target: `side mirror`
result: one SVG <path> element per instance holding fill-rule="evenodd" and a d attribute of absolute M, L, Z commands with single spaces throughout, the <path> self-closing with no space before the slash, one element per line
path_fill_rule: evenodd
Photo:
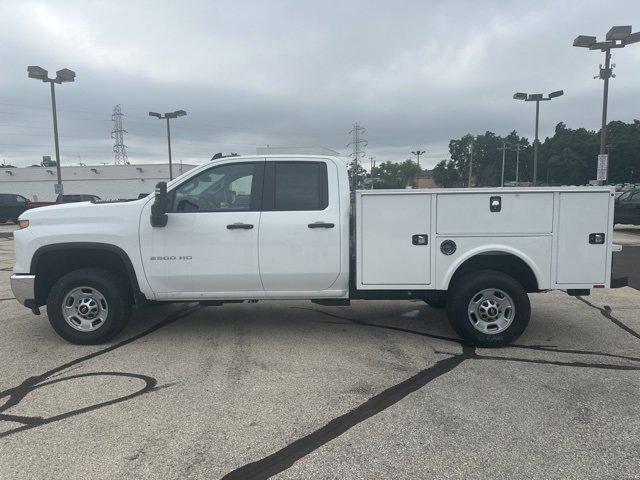
<path fill-rule="evenodd" d="M 168 203 L 167 186 L 166 182 L 160 182 L 156 185 L 155 194 L 155 201 L 151 208 L 151 215 L 150 219 L 152 227 L 165 227 L 168 221 L 168 217 L 167 213 L 168 209 Z"/>

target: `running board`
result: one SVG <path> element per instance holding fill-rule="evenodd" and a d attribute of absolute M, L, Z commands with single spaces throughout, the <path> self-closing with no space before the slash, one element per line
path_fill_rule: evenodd
<path fill-rule="evenodd" d="M 325 306 L 350 306 L 350 299 L 312 299 L 311 302 L 318 305 Z"/>

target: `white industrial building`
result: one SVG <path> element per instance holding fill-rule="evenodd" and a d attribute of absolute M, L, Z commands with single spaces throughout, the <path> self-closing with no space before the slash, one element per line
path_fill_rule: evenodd
<path fill-rule="evenodd" d="M 157 182 L 169 180 L 169 164 L 132 164 L 127 165 L 61 166 L 61 172 L 64 194 L 91 194 L 96 195 L 105 200 L 137 198 L 140 193 L 152 193 Z M 54 186 L 57 182 L 56 167 L 34 167 L 20 168 L 0 168 L 0 193 L 10 193 L 19 194 L 33 201 L 55 201 Z M 195 165 L 179 164 L 173 164 L 174 178 L 195 167 Z"/>

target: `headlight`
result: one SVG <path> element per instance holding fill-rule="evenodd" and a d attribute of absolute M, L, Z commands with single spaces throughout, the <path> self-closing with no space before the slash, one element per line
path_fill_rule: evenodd
<path fill-rule="evenodd" d="M 29 221 L 27 220 L 19 220 L 19 227 L 20 229 L 24 229 L 28 227 L 29 225 Z"/>

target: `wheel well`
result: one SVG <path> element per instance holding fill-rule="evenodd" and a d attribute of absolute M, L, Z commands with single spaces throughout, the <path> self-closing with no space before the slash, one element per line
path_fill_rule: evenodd
<path fill-rule="evenodd" d="M 536 277 L 530 266 L 520 258 L 512 254 L 498 251 L 489 251 L 474 256 L 468 259 L 460 265 L 452 277 L 449 285 L 452 285 L 457 279 L 466 274 L 474 271 L 488 269 L 502 272 L 512 277 L 522 285 L 527 292 L 534 292 L 538 291 L 538 286 Z"/>
<path fill-rule="evenodd" d="M 138 286 L 133 269 L 128 258 L 125 254 L 114 249 L 99 247 L 71 247 L 63 247 L 47 248 L 43 251 L 39 250 L 32 261 L 31 272 L 36 278 L 35 290 L 36 304 L 40 306 L 45 304 L 50 290 L 57 280 L 66 274 L 77 269 L 91 267 L 104 269 L 113 272 L 121 278 L 127 285 L 132 294 L 139 292 Z"/>

